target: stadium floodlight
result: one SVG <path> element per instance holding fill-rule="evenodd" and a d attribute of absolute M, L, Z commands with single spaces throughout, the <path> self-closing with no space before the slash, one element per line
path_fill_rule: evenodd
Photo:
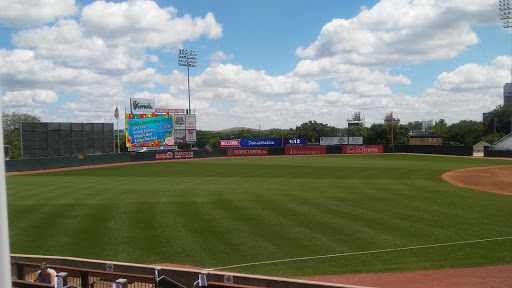
<path fill-rule="evenodd" d="M 503 24 L 502 27 L 506 29 L 511 28 L 512 28 L 512 4 L 510 0 L 499 0 L 498 8 L 500 12 L 499 17 Z M 511 37 L 511 58 L 512 56 L 512 35 Z M 511 83 L 512 81 L 512 62 L 511 64 Z"/>
<path fill-rule="evenodd" d="M 187 66 L 188 91 L 189 101 L 189 108 L 187 114 L 191 114 L 190 95 L 190 88 L 189 71 L 190 67 L 196 67 L 197 65 L 197 58 L 198 54 L 196 50 L 191 50 L 181 49 L 179 50 L 178 59 L 178 65 L 181 66 Z"/>

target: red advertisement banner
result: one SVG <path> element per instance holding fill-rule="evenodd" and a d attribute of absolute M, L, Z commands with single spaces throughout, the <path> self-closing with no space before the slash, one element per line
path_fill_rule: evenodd
<path fill-rule="evenodd" d="M 315 155 L 326 154 L 326 147 L 324 146 L 317 146 L 313 147 L 304 146 L 300 147 L 285 147 L 285 154 L 288 155 Z"/>
<path fill-rule="evenodd" d="M 343 146 L 342 147 L 342 153 L 345 154 L 364 154 L 379 153 L 383 153 L 383 146 L 381 145 L 345 145 Z"/>
<path fill-rule="evenodd" d="M 268 156 L 268 148 L 240 148 L 238 149 L 227 149 L 227 156 L 237 157 L 240 156 Z"/>
<path fill-rule="evenodd" d="M 227 140 L 220 140 L 220 147 L 240 147 L 240 140 L 242 139 L 231 139 Z"/>

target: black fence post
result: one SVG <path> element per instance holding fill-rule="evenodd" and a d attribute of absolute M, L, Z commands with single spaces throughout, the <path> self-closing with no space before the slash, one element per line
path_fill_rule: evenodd
<path fill-rule="evenodd" d="M 88 286 L 89 288 L 89 284 L 88 273 L 86 272 L 81 272 L 81 287 L 87 288 Z"/>
<path fill-rule="evenodd" d="M 24 277 L 24 265 L 19 263 L 17 265 L 16 263 L 17 273 L 17 279 L 20 280 L 25 280 Z"/>

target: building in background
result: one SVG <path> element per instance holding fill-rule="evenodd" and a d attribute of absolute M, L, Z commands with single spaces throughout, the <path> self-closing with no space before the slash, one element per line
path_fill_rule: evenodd
<path fill-rule="evenodd" d="M 503 91 L 504 105 L 512 105 L 512 83 L 506 83 L 503 87 Z"/>
<path fill-rule="evenodd" d="M 360 112 L 355 112 L 351 119 L 347 119 L 348 124 L 348 128 L 357 126 L 364 127 L 364 116 L 361 116 Z"/>

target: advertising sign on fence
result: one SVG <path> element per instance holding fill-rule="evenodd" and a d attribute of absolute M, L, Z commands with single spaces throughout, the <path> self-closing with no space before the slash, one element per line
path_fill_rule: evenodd
<path fill-rule="evenodd" d="M 383 146 L 381 145 L 348 145 L 342 147 L 342 153 L 345 154 L 364 154 L 379 153 L 383 153 Z"/>
<path fill-rule="evenodd" d="M 185 115 L 185 129 L 196 129 L 196 116 L 195 114 L 191 114 L 189 115 Z"/>
<path fill-rule="evenodd" d="M 240 156 L 268 156 L 268 148 L 235 148 L 233 149 L 227 149 L 227 156 L 237 157 Z"/>
<path fill-rule="evenodd" d="M 186 142 L 189 143 L 196 143 L 196 130 L 194 129 L 187 129 L 186 132 Z"/>
<path fill-rule="evenodd" d="M 252 139 L 241 139 L 240 142 L 241 147 L 282 147 L 283 142 L 283 138 L 254 138 Z"/>
<path fill-rule="evenodd" d="M 283 142 L 282 140 L 283 146 L 305 146 L 306 144 L 306 138 L 283 138 Z"/>
<path fill-rule="evenodd" d="M 230 139 L 226 140 L 220 140 L 220 146 L 221 148 L 232 147 L 241 147 L 240 144 L 241 139 Z"/>
<path fill-rule="evenodd" d="M 195 151 L 191 150 L 187 150 L 183 151 L 178 151 L 160 152 L 156 152 L 154 155 L 154 159 L 157 160 L 167 160 L 182 159 L 195 158 Z"/>
<path fill-rule="evenodd" d="M 183 129 L 184 131 L 185 127 L 185 115 L 183 114 L 175 114 L 174 117 L 174 129 L 178 130 L 179 128 L 180 130 Z"/>
<path fill-rule="evenodd" d="M 175 145 L 174 131 L 173 126 L 173 115 L 149 114 L 125 114 L 126 144 L 127 147 L 146 147 L 169 146 Z"/>
<path fill-rule="evenodd" d="M 177 130 L 176 128 L 175 133 L 175 140 L 177 144 L 187 143 L 186 142 L 186 130 Z"/>
<path fill-rule="evenodd" d="M 348 144 L 358 145 L 362 145 L 363 143 L 363 137 L 347 137 L 349 138 L 348 140 Z"/>
<path fill-rule="evenodd" d="M 321 146 L 317 146 L 311 147 L 305 146 L 303 147 L 285 147 L 285 155 L 315 155 L 326 154 L 326 148 L 325 146 L 319 147 Z"/>
<path fill-rule="evenodd" d="M 347 144 L 348 142 L 348 137 L 320 137 L 320 145 L 338 145 Z"/>

